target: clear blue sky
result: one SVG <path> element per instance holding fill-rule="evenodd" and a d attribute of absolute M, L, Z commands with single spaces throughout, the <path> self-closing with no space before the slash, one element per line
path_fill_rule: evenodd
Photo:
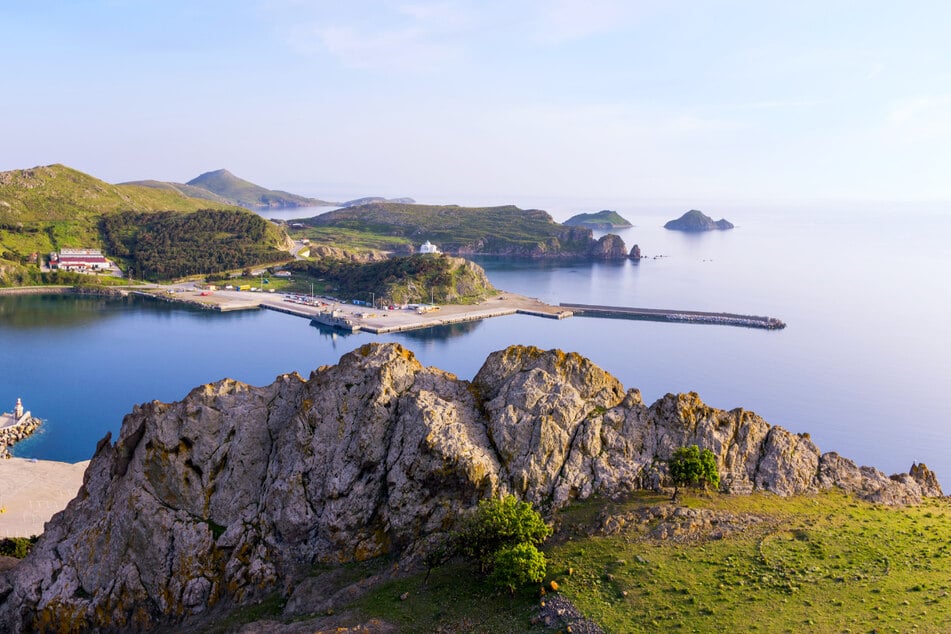
<path fill-rule="evenodd" d="M 319 196 L 400 195 L 459 203 L 537 197 L 715 201 L 951 201 L 951 3 L 942 1 L 812 0 L 779 1 L 483 0 L 437 2 L 281 0 L 47 0 L 43 2 L 4 2 L 0 8 L 0 51 L 6 63 L 0 106 L 0 170 L 61 162 L 111 182 L 150 178 L 183 181 L 220 166 L 257 183 Z"/>

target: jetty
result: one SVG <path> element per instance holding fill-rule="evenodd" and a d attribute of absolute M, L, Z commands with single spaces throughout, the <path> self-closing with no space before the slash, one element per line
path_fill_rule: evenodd
<path fill-rule="evenodd" d="M 31 435 L 41 423 L 40 419 L 32 417 L 31 412 L 24 410 L 20 397 L 18 398 L 13 411 L 0 414 L 0 458 L 8 455 L 7 448 Z"/>
<path fill-rule="evenodd" d="M 560 306 L 570 309 L 574 314 L 582 316 L 629 319 L 709 324 L 778 330 L 786 327 L 785 323 L 779 319 L 773 317 L 736 314 L 732 313 L 666 309 L 655 309 L 567 303 L 561 303 Z"/>

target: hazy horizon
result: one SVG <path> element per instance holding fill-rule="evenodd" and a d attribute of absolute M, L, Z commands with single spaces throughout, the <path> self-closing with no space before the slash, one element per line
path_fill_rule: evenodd
<path fill-rule="evenodd" d="M 0 7 L 0 49 L 14 65 L 2 103 L 3 171 L 60 162 L 110 182 L 151 179 L 185 182 L 203 172 L 223 167 L 262 186 L 328 199 L 377 195 L 446 203 L 535 205 L 532 201 L 592 201 L 586 212 L 614 200 L 702 209 L 713 215 L 729 213 L 731 205 L 790 207 L 833 203 L 888 205 L 897 202 L 937 208 L 951 200 L 951 63 L 951 44 L 945 36 L 951 5 L 926 1 L 907 6 L 877 1 L 766 3 L 720 1 L 674 5 L 653 1 L 577 0 L 483 1 L 309 3 L 298 0 L 174 1 L 93 0 L 79 4 L 62 1 L 14 4 Z"/>

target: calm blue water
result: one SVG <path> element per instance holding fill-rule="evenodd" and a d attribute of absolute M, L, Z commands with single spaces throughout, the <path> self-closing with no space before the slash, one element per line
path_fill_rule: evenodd
<path fill-rule="evenodd" d="M 480 260 L 497 287 L 547 300 L 767 314 L 787 321 L 788 329 L 778 332 L 716 326 L 580 318 L 558 321 L 519 316 L 494 319 L 464 326 L 380 337 L 328 335 L 299 318 L 266 311 L 224 314 L 195 311 L 150 302 L 50 297 L 3 297 L 0 306 L 0 407 L 9 410 L 17 397 L 47 422 L 40 433 L 15 448 L 17 455 L 71 461 L 88 459 L 102 434 L 118 431 L 122 417 L 134 404 L 152 399 L 175 401 L 199 384 L 229 376 L 257 385 L 267 384 L 279 373 L 295 371 L 305 374 L 368 341 L 398 341 L 415 351 L 422 361 L 471 379 L 488 353 L 516 342 L 582 352 L 652 401 L 667 392 L 696 390 L 707 403 L 722 408 L 744 407 L 794 431 L 808 431 L 822 450 L 832 450 L 890 472 L 908 469 L 912 461 L 925 461 L 951 484 L 951 399 L 951 333 L 946 323 L 951 305 L 945 280 L 951 276 L 951 219 L 942 214 L 885 212 L 870 215 L 781 213 L 730 215 L 738 229 L 695 236 L 665 231 L 659 226 L 673 215 L 625 214 L 638 226 L 621 233 L 629 246 L 636 242 L 648 258 L 638 264 Z"/>

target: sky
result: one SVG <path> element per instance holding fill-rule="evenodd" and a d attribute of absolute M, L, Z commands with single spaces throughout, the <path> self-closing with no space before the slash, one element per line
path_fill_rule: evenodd
<path fill-rule="evenodd" d="M 0 101 L 0 171 L 60 162 L 111 182 L 153 178 L 181 182 L 218 167 L 265 186 L 336 200 L 367 195 L 410 196 L 429 202 L 477 204 L 545 199 L 679 201 L 697 206 L 764 201 L 780 204 L 901 201 L 943 204 L 951 197 L 951 4 L 945 1 L 811 0 L 489 0 L 420 2 L 393 0 L 45 0 L 0 3 L 0 53 L 7 64 Z"/>

